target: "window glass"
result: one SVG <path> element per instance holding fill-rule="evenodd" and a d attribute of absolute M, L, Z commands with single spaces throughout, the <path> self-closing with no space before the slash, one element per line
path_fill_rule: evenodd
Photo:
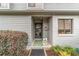
<path fill-rule="evenodd" d="M 58 22 L 58 33 L 61 34 L 72 34 L 72 19 L 59 19 Z"/>
<path fill-rule="evenodd" d="M 28 3 L 28 7 L 35 7 L 35 3 Z"/>

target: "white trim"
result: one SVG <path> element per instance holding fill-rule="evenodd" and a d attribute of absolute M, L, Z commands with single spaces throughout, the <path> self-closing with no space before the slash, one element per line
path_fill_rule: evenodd
<path fill-rule="evenodd" d="M 58 34 L 58 36 L 63 37 L 73 37 L 75 35 L 71 34 Z"/>
<path fill-rule="evenodd" d="M 32 49 L 30 49 L 29 52 L 28 56 L 30 56 L 32 51 Z"/>
<path fill-rule="evenodd" d="M 45 56 L 47 56 L 46 49 L 44 47 L 44 52 Z"/>

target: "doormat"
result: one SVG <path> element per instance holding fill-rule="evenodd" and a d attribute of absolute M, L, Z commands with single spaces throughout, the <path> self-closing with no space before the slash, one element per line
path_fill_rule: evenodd
<path fill-rule="evenodd" d="M 31 55 L 29 56 L 45 56 L 44 51 L 43 49 L 32 49 Z"/>

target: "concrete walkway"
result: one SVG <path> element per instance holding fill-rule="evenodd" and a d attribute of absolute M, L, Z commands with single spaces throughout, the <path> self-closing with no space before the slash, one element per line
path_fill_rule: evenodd
<path fill-rule="evenodd" d="M 31 56 L 45 56 L 44 50 L 42 49 L 32 49 L 30 57 Z"/>

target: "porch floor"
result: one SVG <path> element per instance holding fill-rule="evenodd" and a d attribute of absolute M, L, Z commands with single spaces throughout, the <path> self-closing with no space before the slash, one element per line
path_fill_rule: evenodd
<path fill-rule="evenodd" d="M 42 40 L 34 40 L 33 46 L 43 46 L 43 44 Z"/>
<path fill-rule="evenodd" d="M 51 46 L 51 44 L 47 42 L 45 42 L 42 40 L 33 40 L 31 47 L 33 49 L 37 49 L 50 48 Z"/>

